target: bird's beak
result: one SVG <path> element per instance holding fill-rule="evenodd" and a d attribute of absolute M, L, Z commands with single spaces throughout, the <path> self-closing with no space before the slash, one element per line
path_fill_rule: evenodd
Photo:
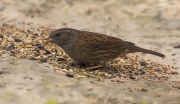
<path fill-rule="evenodd" d="M 53 38 L 52 33 L 54 32 L 51 32 L 48 38 L 44 39 L 48 42 L 52 42 L 53 40 Z"/>
<path fill-rule="evenodd" d="M 45 42 L 52 42 L 53 40 L 53 39 L 49 37 L 47 38 L 43 39 L 47 41 Z"/>

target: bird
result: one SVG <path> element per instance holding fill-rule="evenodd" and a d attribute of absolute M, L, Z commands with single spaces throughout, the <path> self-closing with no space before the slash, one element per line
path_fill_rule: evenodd
<path fill-rule="evenodd" d="M 135 43 L 130 42 L 114 37 L 106 35 L 99 33 L 87 31 L 83 31 L 70 28 L 59 28 L 61 29 L 54 30 L 54 31 L 50 33 L 49 38 L 51 38 L 52 42 L 56 44 L 62 48 L 70 57 L 79 63 L 92 64 L 103 64 L 107 62 L 111 61 L 116 58 L 129 53 L 140 52 L 146 53 L 158 56 L 164 58 L 165 56 L 166 55 L 157 52 L 142 48 L 135 45 Z"/>

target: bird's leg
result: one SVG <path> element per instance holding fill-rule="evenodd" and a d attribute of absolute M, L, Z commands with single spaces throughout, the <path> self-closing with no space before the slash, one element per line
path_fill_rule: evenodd
<path fill-rule="evenodd" d="M 103 65 L 97 65 L 95 66 L 90 67 L 84 69 L 86 70 L 91 70 L 103 67 Z"/>
<path fill-rule="evenodd" d="M 91 70 L 96 69 L 104 66 L 102 65 L 94 65 L 92 66 L 91 64 L 83 63 L 79 63 L 77 64 L 81 67 L 79 68 L 85 68 L 85 70 Z"/>

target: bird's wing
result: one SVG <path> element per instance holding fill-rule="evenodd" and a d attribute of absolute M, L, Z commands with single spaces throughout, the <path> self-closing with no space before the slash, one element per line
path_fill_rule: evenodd
<path fill-rule="evenodd" d="M 78 41 L 79 41 L 92 50 L 102 50 L 106 49 L 104 50 L 115 48 L 117 48 L 115 47 L 119 48 L 123 46 L 132 45 L 133 45 L 135 44 L 130 42 L 124 41 L 122 40 L 117 38 L 105 35 L 98 33 L 89 32 L 85 31 L 87 32 L 80 32 L 78 36 L 80 37 L 78 37 Z"/>

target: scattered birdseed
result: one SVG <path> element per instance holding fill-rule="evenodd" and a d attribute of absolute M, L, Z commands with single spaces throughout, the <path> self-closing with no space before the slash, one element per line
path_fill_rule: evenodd
<path fill-rule="evenodd" d="M 54 68 L 54 70 L 59 70 L 63 71 L 64 70 L 71 71 L 71 74 L 67 73 L 66 72 L 66 76 L 70 77 L 83 76 L 88 77 L 97 78 L 97 81 L 103 81 L 104 78 L 125 78 L 134 80 L 155 81 L 168 81 L 169 78 L 168 75 L 175 75 L 180 74 L 172 70 L 173 69 L 175 69 L 175 67 L 167 65 L 160 64 L 149 60 L 145 60 L 133 54 L 127 54 L 117 58 L 116 59 L 112 61 L 107 63 L 106 67 L 100 67 L 96 69 L 98 70 L 85 70 L 87 69 L 81 67 L 78 63 L 69 57 L 60 47 L 55 44 L 51 43 L 48 39 L 49 35 L 54 29 L 48 27 L 42 26 L 40 26 L 36 28 L 36 26 L 33 27 L 31 23 L 21 23 L 18 25 L 27 25 L 26 29 L 18 28 L 14 25 L 4 23 L 0 28 L 0 32 L 1 46 L 0 50 L 1 54 L 8 54 L 15 57 L 28 59 L 31 60 L 36 60 L 40 63 L 47 63 L 51 64 Z M 116 82 L 120 82 L 118 81 L 113 81 Z"/>

